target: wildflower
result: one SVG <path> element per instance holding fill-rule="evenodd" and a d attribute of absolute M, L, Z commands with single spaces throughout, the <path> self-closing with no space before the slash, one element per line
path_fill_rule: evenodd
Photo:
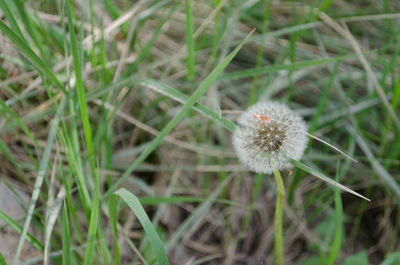
<path fill-rule="evenodd" d="M 261 102 L 252 106 L 238 118 L 238 124 L 233 134 L 233 146 L 241 162 L 246 165 L 255 172 L 271 174 L 275 168 L 281 170 L 293 168 L 289 158 L 300 160 L 304 152 L 307 141 L 307 127 L 301 116 L 284 105 L 276 102 Z"/>

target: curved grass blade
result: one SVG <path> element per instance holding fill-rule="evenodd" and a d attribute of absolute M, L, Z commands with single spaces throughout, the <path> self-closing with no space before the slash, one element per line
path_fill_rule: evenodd
<path fill-rule="evenodd" d="M 16 32 L 18 36 L 19 36 L 25 40 L 26 40 L 24 35 L 16 20 L 14 15 L 9 6 L 9 5 L 13 3 L 8 3 L 4 0 L 0 0 L 0 7 L 4 15 L 11 26 Z"/>
<path fill-rule="evenodd" d="M 153 90 L 157 92 L 181 103 L 185 105 L 189 97 L 176 89 L 160 82 L 150 79 L 142 79 L 137 81 L 137 83 Z M 199 103 L 195 103 L 192 108 L 203 115 L 220 124 L 224 127 L 230 131 L 233 131 L 235 127 L 235 123 L 219 115 L 213 111 Z"/>
<path fill-rule="evenodd" d="M 119 189 L 115 194 L 121 197 L 125 201 L 135 214 L 140 222 L 144 229 L 158 261 L 160 265 L 169 265 L 169 263 L 165 250 L 164 246 L 154 228 L 144 209 L 140 203 L 139 199 L 136 196 L 125 189 Z"/>
<path fill-rule="evenodd" d="M 123 86 L 131 87 L 138 84 L 144 86 L 153 90 L 172 99 L 182 103 L 186 104 L 187 100 L 189 97 L 176 89 L 160 82 L 150 79 L 136 79 L 132 76 L 131 78 L 125 79 L 111 86 L 113 90 L 114 89 L 119 88 Z M 225 118 L 204 106 L 199 103 L 195 103 L 192 107 L 193 109 L 217 123 L 221 125 L 231 132 L 235 129 L 235 123 Z M 119 113 L 117 112 L 118 107 L 113 107 L 110 117 L 113 117 L 115 113 Z M 94 100 L 96 104 L 100 104 L 94 98 L 99 97 L 92 94 L 89 96 L 90 100 Z M 106 108 L 110 108 L 112 106 L 106 106 Z M 122 115 L 121 113 L 117 115 Z"/>
<path fill-rule="evenodd" d="M 0 251 L 0 265 L 7 265 L 7 264 L 2 254 L 1 253 Z"/>
<path fill-rule="evenodd" d="M 19 48 L 32 62 L 35 67 L 46 76 L 49 80 L 53 82 L 55 86 L 61 90 L 65 93 L 66 93 L 65 89 L 61 83 L 51 70 L 36 54 L 29 46 L 29 44 L 27 43 L 15 33 L 5 24 L 1 21 L 0 22 L 0 30 Z"/>
<path fill-rule="evenodd" d="M 400 186 L 396 180 L 382 165 L 377 159 L 370 148 L 370 144 L 362 136 L 353 126 L 347 126 L 348 130 L 354 137 L 358 145 L 365 154 L 368 161 L 371 165 L 373 169 L 377 174 L 385 183 L 387 186 L 393 193 L 398 201 L 400 201 Z"/>
<path fill-rule="evenodd" d="M 41 54 L 42 58 L 46 58 L 47 56 L 42 45 L 42 43 L 37 33 L 37 27 L 36 27 L 32 24 L 31 17 L 33 15 L 28 15 L 25 8 L 25 1 L 19 0 L 14 0 L 15 6 L 19 14 L 19 16 L 25 28 L 27 33 L 29 34 L 33 42 L 36 46 Z"/>
<path fill-rule="evenodd" d="M 2 140 L 0 137 L 0 151 L 9 161 L 16 169 L 21 170 L 21 166 L 15 159 L 13 155 L 9 150 L 7 146 Z"/>
<path fill-rule="evenodd" d="M 1 219 L 18 233 L 21 234 L 23 229 L 22 228 L 20 225 L 11 218 L 4 212 L 1 209 L 0 212 L 0 219 Z M 44 251 L 44 247 L 40 242 L 39 240 L 29 233 L 27 233 L 26 237 L 28 242 L 29 242 L 36 248 L 42 252 Z"/>
<path fill-rule="evenodd" d="M 151 154 L 162 141 L 184 117 L 186 114 L 198 100 L 208 89 L 214 82 L 238 52 L 240 49 L 248 39 L 254 30 L 241 42 L 241 44 L 234 49 L 221 63 L 217 65 L 214 69 L 192 94 L 177 114 L 164 128 L 159 134 L 141 154 L 135 161 L 124 173 L 112 186 L 104 195 L 104 198 L 110 195 L 113 191 L 117 189 L 120 184 Z"/>
<path fill-rule="evenodd" d="M 370 201 L 371 200 L 354 191 L 335 181 L 331 179 L 323 174 L 312 168 L 296 160 L 290 158 L 291 163 L 297 167 L 307 172 L 334 186 L 337 187 L 342 190 L 350 193 L 354 195 L 364 199 L 368 201 Z"/>

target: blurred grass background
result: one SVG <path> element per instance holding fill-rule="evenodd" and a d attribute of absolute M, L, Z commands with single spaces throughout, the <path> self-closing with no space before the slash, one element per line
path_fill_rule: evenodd
<path fill-rule="evenodd" d="M 169 264 L 183 264 L 275 264 L 273 247 L 274 229 L 273 220 L 276 190 L 272 176 L 251 173 L 238 161 L 231 145 L 231 133 L 236 117 L 250 105 L 263 100 L 276 100 L 288 105 L 302 115 L 309 125 L 309 132 L 339 147 L 360 162 L 353 163 L 323 144 L 311 140 L 302 162 L 369 198 L 371 202 L 338 191 L 304 171 L 295 169 L 292 175 L 282 171 L 286 192 L 283 224 L 285 264 L 400 264 L 400 184 L 400 120 L 399 116 L 400 82 L 399 68 L 400 2 L 393 0 L 316 1 L 220 0 L 192 1 L 158 0 L 154 1 L 102 0 L 79 1 L 21 0 L 0 0 L 1 17 L 0 28 L 0 175 L 2 191 L 0 197 L 0 242 L 0 264 Z"/>

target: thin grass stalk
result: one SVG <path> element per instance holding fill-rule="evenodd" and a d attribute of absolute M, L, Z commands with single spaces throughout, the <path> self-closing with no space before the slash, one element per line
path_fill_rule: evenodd
<path fill-rule="evenodd" d="M 274 219 L 275 235 L 275 248 L 276 264 L 280 265 L 284 265 L 284 253 L 283 246 L 282 223 L 282 211 L 285 195 L 285 191 L 283 181 L 280 172 L 277 168 L 275 168 L 274 173 L 275 179 L 277 186 L 277 193 L 275 213 Z"/>

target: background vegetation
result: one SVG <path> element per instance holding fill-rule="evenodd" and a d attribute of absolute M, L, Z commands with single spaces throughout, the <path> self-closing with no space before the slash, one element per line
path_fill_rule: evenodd
<path fill-rule="evenodd" d="M 274 264 L 273 242 L 276 189 L 273 177 L 250 172 L 238 161 L 231 145 L 231 132 L 238 114 L 257 101 L 274 100 L 285 103 L 302 115 L 309 125 L 309 132 L 341 148 L 360 162 L 354 163 L 319 142 L 310 140 L 308 149 L 301 162 L 370 198 L 371 202 L 338 191 L 305 171 L 295 167 L 293 174 L 282 172 L 286 193 L 283 228 L 285 264 L 400 264 L 400 213 L 398 205 L 400 197 L 400 123 L 399 119 L 400 77 L 399 73 L 400 3 L 394 0 L 315 1 L 211 0 L 204 1 L 144 0 L 36 1 L 0 0 L 1 11 L 0 34 L 1 65 L 0 70 L 0 178 L 4 187 L 1 196 L 0 264 L 168 264 L 166 253 L 170 264 Z"/>

